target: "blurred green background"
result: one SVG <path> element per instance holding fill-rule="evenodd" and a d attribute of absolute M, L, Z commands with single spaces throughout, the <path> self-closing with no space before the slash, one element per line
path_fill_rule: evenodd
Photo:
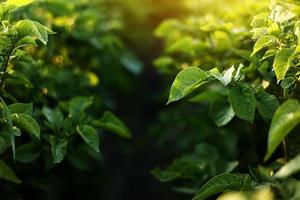
<path fill-rule="evenodd" d="M 57 34 L 51 35 L 47 47 L 27 48 L 33 60 L 27 58 L 18 64 L 17 68 L 24 72 L 36 87 L 26 90 L 25 94 L 20 92 L 25 88 L 12 87 L 20 100 L 27 101 L 33 96 L 35 105 L 40 106 L 44 104 L 51 106 L 60 101 L 66 101 L 75 96 L 95 94 L 95 104 L 90 112 L 95 115 L 107 109 L 111 110 L 122 119 L 132 132 L 133 137 L 127 140 L 106 132 L 102 133 L 100 154 L 93 153 L 81 146 L 74 150 L 72 155 L 58 165 L 49 167 L 41 162 L 26 165 L 16 164 L 18 175 L 25 182 L 18 186 L 7 183 L 0 183 L 0 199 L 34 199 L 53 200 L 67 199 L 82 200 L 93 199 L 116 200 L 153 200 L 166 199 L 179 200 L 189 199 L 199 186 L 210 178 L 235 165 L 234 161 L 240 158 L 245 158 L 239 167 L 243 170 L 250 164 L 258 164 L 258 155 L 265 150 L 256 141 L 240 139 L 248 135 L 243 122 L 235 121 L 229 127 L 218 129 L 208 117 L 207 103 L 203 108 L 196 103 L 182 102 L 166 106 L 169 89 L 176 74 L 187 65 L 202 65 L 206 67 L 227 66 L 237 63 L 242 53 L 231 51 L 233 47 L 228 44 L 229 38 L 221 32 L 228 31 L 235 49 L 253 44 L 248 32 L 253 16 L 262 11 L 267 10 L 269 1 L 240 0 L 213 0 L 209 1 L 197 0 L 47 0 L 36 2 L 20 10 L 14 15 L 14 19 L 29 18 L 35 20 L 51 28 Z M 157 167 L 165 168 L 178 156 L 173 168 L 182 170 L 181 177 L 171 178 L 176 183 L 160 183 L 156 177 L 163 181 L 166 174 Z M 210 49 L 205 44 L 208 34 L 216 48 Z M 250 147 L 247 152 L 238 150 L 245 145 Z M 193 167 L 195 162 L 203 167 L 202 171 Z M 265 135 L 259 135 L 257 140 L 264 142 Z M 262 124 L 260 129 L 267 130 L 266 124 Z M 234 133 L 241 131 L 242 135 L 238 136 Z"/>

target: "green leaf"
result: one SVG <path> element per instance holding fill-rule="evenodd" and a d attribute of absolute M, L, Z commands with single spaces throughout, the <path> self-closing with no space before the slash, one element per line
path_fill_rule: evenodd
<path fill-rule="evenodd" d="M 95 121 L 94 124 L 95 126 L 99 126 L 103 128 L 113 132 L 117 134 L 122 137 L 129 138 L 131 137 L 131 135 L 130 131 L 122 121 L 112 113 L 108 111 L 106 111 L 100 120 Z"/>
<path fill-rule="evenodd" d="M 21 182 L 21 181 L 16 175 L 13 171 L 6 163 L 1 160 L 0 161 L 0 179 L 2 179 L 15 183 L 20 184 Z"/>
<path fill-rule="evenodd" d="M 23 114 L 18 114 L 14 113 L 16 114 L 12 114 L 12 121 L 14 125 L 25 130 L 30 134 L 38 138 L 39 138 L 40 134 L 40 129 L 38 124 L 37 123 L 31 116 Z"/>
<path fill-rule="evenodd" d="M 223 95 L 222 92 L 218 91 L 214 91 L 208 90 L 206 91 L 205 91 L 197 95 L 190 99 L 191 102 L 210 102 L 214 101 L 214 100 L 219 98 Z"/>
<path fill-rule="evenodd" d="M 249 175 L 241 174 L 231 174 L 225 173 L 214 177 L 201 187 L 201 188 L 196 194 L 193 199 L 194 200 L 204 200 L 209 197 L 213 195 L 221 193 L 225 191 L 244 191 L 251 190 L 253 186 L 252 185 L 252 180 L 250 176 Z"/>
<path fill-rule="evenodd" d="M 28 36 L 26 36 L 22 38 L 16 43 L 16 48 L 19 48 L 31 45 L 36 46 L 37 46 L 36 42 L 35 41 L 32 37 Z"/>
<path fill-rule="evenodd" d="M 91 97 L 74 97 L 69 103 L 69 111 L 71 115 L 71 117 L 77 120 L 79 120 L 85 109 L 92 105 L 93 101 L 93 98 Z"/>
<path fill-rule="evenodd" d="M 300 171 L 300 155 L 298 155 L 293 159 L 291 160 L 282 167 L 281 166 L 280 170 L 276 172 L 275 177 L 282 178 L 286 178 Z"/>
<path fill-rule="evenodd" d="M 21 146 L 16 149 L 16 160 L 23 163 L 29 163 L 34 161 L 38 158 L 40 154 L 40 150 L 38 150 L 34 144 L 30 143 L 29 143 Z"/>
<path fill-rule="evenodd" d="M 16 25 L 16 29 L 20 36 L 23 37 L 30 36 L 41 41 L 43 44 L 47 44 L 48 40 L 48 33 L 52 33 L 52 31 L 48 28 L 38 22 L 26 19 L 24 20 L 20 20 Z"/>
<path fill-rule="evenodd" d="M 191 92 L 204 83 L 205 83 L 206 76 L 206 72 L 196 67 L 189 67 L 179 72 L 179 73 L 176 77 L 171 87 L 170 93 L 169 95 L 169 99 L 167 103 L 168 104 L 172 102 L 177 101 L 191 93 Z"/>
<path fill-rule="evenodd" d="M 223 71 L 222 74 L 219 72 L 218 68 L 213 68 L 213 69 L 209 71 L 212 76 L 218 80 L 225 86 L 226 86 L 231 82 L 233 77 L 233 73 L 235 70 L 234 66 L 230 67 L 230 68 Z"/>
<path fill-rule="evenodd" d="M 272 120 L 271 125 L 268 136 L 268 145 L 267 152 L 264 159 L 265 161 L 268 160 L 273 153 L 277 147 L 294 127 L 300 122 L 300 105 L 298 101 L 299 100 L 295 100 L 291 99 L 283 103 L 276 111 Z"/>
<path fill-rule="evenodd" d="M 193 52 L 194 46 L 195 46 L 195 42 L 193 38 L 188 36 L 187 36 L 180 39 L 173 43 L 172 44 L 172 45 L 167 48 L 167 51 L 168 53 L 177 52 L 189 53 Z"/>
<path fill-rule="evenodd" d="M 229 104 L 227 100 L 220 99 L 216 99 L 211 105 L 209 110 L 209 114 L 212 119 L 217 126 L 220 127 L 225 125 L 229 123 L 233 118 L 235 114 L 233 110 L 231 105 Z"/>
<path fill-rule="evenodd" d="M 5 81 L 10 85 L 21 85 L 26 87 L 27 88 L 33 88 L 33 85 L 24 74 L 18 71 L 16 71 L 12 70 L 8 72 L 7 77 Z"/>
<path fill-rule="evenodd" d="M 279 102 L 275 96 L 268 93 L 262 90 L 261 90 L 256 93 L 256 105 L 261 116 L 265 118 L 266 119 L 272 119 L 273 116 L 276 110 L 279 106 L 280 105 Z"/>
<path fill-rule="evenodd" d="M 53 159 L 53 163 L 56 164 L 61 162 L 64 158 L 66 154 L 68 141 L 66 139 L 58 138 L 54 136 L 51 135 L 49 139 L 50 144 L 51 146 L 51 150 Z"/>
<path fill-rule="evenodd" d="M 48 108 L 44 106 L 42 110 L 42 113 L 46 118 L 49 123 L 47 123 L 48 126 L 54 129 L 58 129 L 62 126 L 64 119 L 63 115 L 60 110 L 57 109 L 53 110 Z"/>
<path fill-rule="evenodd" d="M 23 114 L 31 116 L 33 111 L 33 104 L 31 103 L 14 103 L 16 104 L 12 104 L 8 106 L 9 111 L 10 109 L 11 114 L 17 113 L 18 114 Z"/>
<path fill-rule="evenodd" d="M 265 35 L 267 36 L 263 36 L 259 38 L 256 42 L 254 46 L 253 51 L 251 55 L 252 56 L 262 49 L 266 47 L 268 47 L 272 45 L 274 45 L 279 42 L 277 38 L 275 36 L 269 35 Z"/>
<path fill-rule="evenodd" d="M 236 115 L 240 118 L 248 121 L 253 122 L 255 115 L 256 101 L 253 88 L 250 86 L 246 84 L 242 83 L 236 83 L 230 90 L 228 98 Z"/>
<path fill-rule="evenodd" d="M 282 80 L 287 72 L 290 66 L 290 59 L 292 56 L 294 52 L 294 49 L 288 48 L 284 48 L 280 50 L 279 50 L 274 59 L 274 61 L 273 65 L 276 76 L 278 81 Z"/>
<path fill-rule="evenodd" d="M 180 178 L 181 173 L 179 172 L 174 171 L 170 170 L 161 170 L 161 169 L 157 167 L 150 172 L 153 174 L 158 180 L 159 178 L 159 181 L 163 182 L 167 182 L 177 179 L 179 176 Z"/>
<path fill-rule="evenodd" d="M 96 129 L 95 129 L 91 126 L 87 125 L 83 125 L 81 126 L 77 126 L 77 131 L 84 141 L 97 152 L 99 152 L 99 137 L 97 133 Z"/>

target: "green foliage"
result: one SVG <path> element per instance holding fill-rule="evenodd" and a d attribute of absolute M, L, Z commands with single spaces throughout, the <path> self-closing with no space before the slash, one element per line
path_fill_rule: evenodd
<path fill-rule="evenodd" d="M 253 187 L 252 181 L 250 176 L 249 175 L 239 174 L 228 174 L 224 173 L 226 174 L 221 174 L 215 177 L 203 185 L 197 193 L 193 199 L 194 200 L 203 200 L 215 194 L 221 193 L 225 191 L 231 190 L 232 191 L 244 191 L 251 190 Z"/>
<path fill-rule="evenodd" d="M 130 137 L 130 131 L 122 121 L 114 115 L 106 110 L 114 108 L 114 101 L 108 91 L 113 87 L 126 86 L 131 76 L 140 73 L 142 66 L 140 62 L 115 32 L 118 28 L 119 19 L 110 18 L 109 14 L 98 17 L 96 6 L 103 10 L 105 6 L 96 2 L 88 6 L 83 15 L 75 16 L 85 3 L 81 1 L 73 1 L 60 2 L 54 1 L 40 2 L 28 0 L 9 0 L 0 4 L 1 25 L 0 30 L 0 95 L 1 99 L 0 108 L 1 112 L 0 119 L 0 151 L 1 155 L 0 178 L 15 183 L 22 183 L 13 171 L 23 173 L 22 169 L 26 170 L 28 166 L 32 165 L 33 170 L 49 170 L 59 163 L 66 162 L 73 164 L 75 159 L 80 160 L 82 156 L 91 159 L 100 159 L 100 129 L 107 129 L 123 137 Z M 103 85 L 99 86 L 99 77 L 101 75 L 114 74 L 111 79 L 103 80 Z M 97 23 L 108 23 L 111 27 L 95 24 Z M 97 120 L 103 111 L 103 118 Z M 76 47 L 79 43 L 83 51 Z M 88 25 L 86 21 L 94 21 Z M 119 91 L 127 91 L 124 87 Z M 18 169 L 14 166 L 22 164 Z M 76 42 L 69 42 L 72 38 Z M 89 146 L 94 153 L 90 153 Z M 39 46 L 40 43 L 48 46 Z M 85 150 L 80 146 L 86 146 Z M 44 169 L 40 169 L 41 163 Z M 73 25 L 68 24 L 71 20 Z M 39 184 L 38 179 L 35 185 Z"/>
<path fill-rule="evenodd" d="M 253 17 L 252 23 L 246 20 L 241 22 L 239 10 L 243 10 L 242 4 L 238 9 L 233 6 L 236 12 L 230 17 L 221 11 L 211 11 L 204 6 L 200 12 L 204 12 L 203 16 L 194 14 L 182 19 L 165 21 L 155 31 L 156 36 L 165 39 L 165 53 L 154 62 L 157 68 L 166 74 L 174 77 L 174 72 L 178 73 L 171 88 L 169 102 L 176 101 L 190 95 L 190 102 L 197 103 L 196 109 L 209 110 L 209 116 L 221 131 L 228 128 L 237 134 L 240 145 L 251 144 L 250 149 L 246 146 L 240 147 L 240 155 L 234 159 L 241 161 L 233 174 L 221 174 L 216 176 L 204 184 L 205 178 L 194 175 L 198 183 L 189 182 L 184 184 L 190 188 L 201 186 L 197 193 L 190 191 L 191 194 L 195 194 L 194 199 L 206 199 L 213 195 L 229 191 L 249 191 L 242 193 L 243 199 L 257 199 L 260 190 L 255 187 L 270 188 L 268 194 L 276 198 L 286 199 L 297 198 L 297 194 L 289 193 L 296 188 L 299 169 L 297 166 L 299 157 L 289 160 L 299 154 L 299 137 L 292 133 L 298 132 L 299 116 L 299 23 L 299 4 L 295 1 L 279 1 L 270 2 L 268 11 L 264 1 L 256 3 L 263 7 L 243 13 Z M 174 163 L 163 173 L 156 170 L 155 175 L 162 181 L 167 182 L 178 178 L 183 167 L 171 168 Z M 241 175 L 235 173 L 244 173 L 246 165 L 257 165 L 260 176 L 265 178 L 257 178 L 250 169 L 250 175 Z M 267 150 L 266 156 L 256 150 L 257 146 L 264 146 Z M 198 115 L 197 121 L 204 121 L 205 116 Z M 279 146 L 283 142 L 282 151 L 275 151 Z M 292 181 L 278 178 L 293 177 Z M 267 137 L 267 127 L 271 127 Z M 197 78 L 200 70 L 203 75 Z M 188 165 L 197 164 L 196 160 Z M 233 120 L 234 116 L 240 118 Z M 240 5 L 237 1 L 234 5 Z M 264 164 L 263 160 L 269 162 Z"/>
<path fill-rule="evenodd" d="M 268 138 L 268 149 L 265 158 L 265 160 L 269 159 L 271 155 L 272 155 L 276 148 L 280 143 L 295 126 L 300 123 L 300 105 L 298 101 L 294 100 L 290 99 L 292 100 L 288 100 L 281 105 L 276 111 L 272 120 Z"/>
<path fill-rule="evenodd" d="M 5 163 L 1 160 L 0 161 L 0 175 L 1 179 L 3 179 L 19 184 L 21 183 L 21 181 L 15 174 L 11 168 Z"/>
<path fill-rule="evenodd" d="M 178 74 L 175 79 L 171 87 L 168 103 L 167 104 L 178 100 L 186 96 L 198 87 L 204 83 L 205 83 L 206 73 L 202 70 L 198 68 L 194 67 L 190 67 L 190 68 L 185 69 Z"/>

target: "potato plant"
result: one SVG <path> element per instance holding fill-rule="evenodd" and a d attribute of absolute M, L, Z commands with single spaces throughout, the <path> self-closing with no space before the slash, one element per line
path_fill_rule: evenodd
<path fill-rule="evenodd" d="M 76 61 L 68 60 L 72 57 L 62 57 L 61 53 L 70 54 L 68 46 L 59 46 L 64 49 L 57 49 L 53 44 L 48 47 L 37 47 L 43 45 L 48 45 L 49 38 L 61 34 L 61 30 L 55 27 L 55 32 L 47 26 L 43 25 L 43 18 L 31 16 L 39 21 L 24 18 L 24 13 L 31 13 L 30 9 L 38 8 L 30 0 L 18 1 L 10 0 L 0 4 L 1 32 L 1 90 L 0 94 L 1 106 L 1 121 L 0 150 L 1 154 L 0 167 L 0 178 L 12 182 L 19 184 L 23 181 L 10 165 L 15 167 L 15 163 L 22 163 L 26 165 L 33 162 L 35 167 L 42 166 L 47 170 L 62 162 L 68 153 L 68 161 L 75 167 L 82 164 L 78 155 L 78 149 L 86 155 L 99 160 L 101 155 L 90 151 L 100 152 L 100 132 L 105 130 L 113 132 L 122 137 L 127 138 L 131 137 L 131 133 L 124 123 L 110 111 L 102 110 L 106 106 L 100 105 L 101 97 L 94 92 L 99 82 L 98 74 L 89 69 L 80 68 Z M 103 111 L 102 115 L 88 110 L 98 108 Z M 77 28 L 78 34 L 87 33 Z M 55 1 L 47 3 L 56 6 Z M 80 40 L 84 40 L 84 36 L 80 36 Z M 97 99 L 98 105 L 94 104 Z M 48 62 L 49 58 L 53 62 Z"/>
<path fill-rule="evenodd" d="M 151 172 L 163 182 L 172 181 L 177 191 L 186 193 L 194 194 L 194 200 L 201 200 L 225 192 L 219 199 L 230 199 L 230 195 L 225 194 L 229 191 L 245 191 L 236 199 L 256 199 L 257 195 L 263 193 L 270 196 L 263 198 L 276 199 L 299 199 L 299 184 L 297 173 L 299 169 L 299 140 L 297 134 L 299 121 L 299 54 L 298 50 L 299 42 L 299 2 L 282 0 L 270 2 L 269 11 L 262 1 L 262 7 L 244 14 L 254 19 L 246 25 L 247 17 L 241 25 L 242 16 L 238 14 L 233 17 L 227 17 L 209 14 L 205 16 L 193 16 L 183 20 L 169 20 L 161 24 L 155 32 L 157 36 L 165 39 L 165 54 L 153 62 L 161 72 L 172 74 L 176 71 L 181 70 L 177 75 L 171 87 L 167 105 L 185 98 L 189 98 L 191 103 L 202 105 L 203 109 L 207 109 L 211 119 L 220 130 L 225 130 L 230 126 L 238 138 L 238 145 L 248 144 L 263 145 L 264 154 L 254 149 L 242 147 L 240 151 L 246 152 L 221 162 L 225 157 L 218 157 L 216 152 L 229 151 L 224 148 L 220 150 L 216 147 L 212 148 L 204 147 L 203 142 L 197 146 L 194 153 L 175 160 L 170 166 L 163 170 L 157 168 Z M 199 130 L 201 135 L 207 130 Z M 201 121 L 203 116 L 198 116 Z M 236 145 L 232 139 L 232 145 Z M 215 143 L 214 140 L 207 143 Z"/>

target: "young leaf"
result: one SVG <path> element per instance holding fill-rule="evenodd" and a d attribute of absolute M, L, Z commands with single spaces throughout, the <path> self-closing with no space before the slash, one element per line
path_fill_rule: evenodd
<path fill-rule="evenodd" d="M 49 141 L 51 146 L 51 150 L 53 158 L 53 163 L 56 164 L 61 162 L 64 158 L 66 154 L 68 141 L 65 139 L 57 138 L 54 136 L 50 136 Z"/>
<path fill-rule="evenodd" d="M 272 120 L 271 125 L 268 136 L 268 143 L 267 152 L 264 159 L 265 161 L 268 160 L 273 153 L 277 147 L 281 142 L 288 134 L 300 121 L 300 103 L 296 100 L 290 99 L 283 103 L 276 111 Z"/>
<path fill-rule="evenodd" d="M 235 70 L 234 66 L 231 67 L 223 72 L 223 75 L 222 79 L 225 86 L 227 86 L 232 80 L 233 73 Z"/>
<path fill-rule="evenodd" d="M 87 125 L 83 125 L 81 126 L 77 126 L 77 128 L 76 128 L 78 133 L 87 144 L 91 147 L 97 152 L 99 152 L 99 137 L 96 130 L 91 126 Z"/>
<path fill-rule="evenodd" d="M 41 41 L 44 45 L 47 44 L 48 40 L 48 33 L 52 33 L 51 30 L 38 22 L 26 19 L 24 20 L 20 20 L 16 25 L 16 29 L 21 37 L 31 36 L 32 37 Z"/>
<path fill-rule="evenodd" d="M 276 172 L 275 177 L 282 178 L 286 178 L 300 171 L 300 155 L 298 155 L 293 159 L 291 160 L 282 167 L 281 166 L 280 170 Z"/>
<path fill-rule="evenodd" d="M 278 81 L 282 80 L 287 72 L 290 66 L 290 58 L 294 52 L 294 49 L 288 48 L 284 48 L 280 50 L 279 50 L 274 59 L 274 61 L 273 65 L 276 76 Z"/>
<path fill-rule="evenodd" d="M 27 143 L 29 144 L 25 144 L 16 149 L 16 160 L 23 163 L 29 163 L 34 161 L 39 157 L 40 153 L 40 152 L 35 146 L 33 143 Z"/>
<path fill-rule="evenodd" d="M 256 101 L 253 88 L 250 86 L 246 84 L 242 83 L 236 83 L 230 90 L 228 98 L 230 103 L 231 103 L 233 110 L 238 117 L 245 120 L 252 122 L 254 119 L 255 115 Z"/>
<path fill-rule="evenodd" d="M 233 118 L 235 114 L 233 110 L 231 105 L 228 102 L 228 101 L 221 99 L 216 99 L 211 105 L 209 110 L 209 114 L 212 119 L 217 126 L 220 127 L 225 125 L 229 123 Z"/>
<path fill-rule="evenodd" d="M 251 55 L 252 56 L 262 49 L 269 46 L 276 44 L 278 41 L 278 40 L 275 36 L 269 35 L 265 35 L 267 36 L 263 36 L 259 38 L 256 42 L 254 46 L 253 51 Z"/>
<path fill-rule="evenodd" d="M 31 103 L 14 103 L 16 104 L 12 104 L 8 106 L 9 111 L 10 109 L 11 114 L 15 114 L 13 113 L 19 114 L 23 114 L 31 116 L 33 111 L 33 104 Z"/>
<path fill-rule="evenodd" d="M 62 125 L 64 118 L 63 119 L 63 114 L 58 109 L 52 110 L 44 106 L 42 110 L 43 115 L 44 115 L 49 123 L 48 125 L 52 128 L 55 129 L 59 129 Z"/>
<path fill-rule="evenodd" d="M 261 90 L 256 93 L 256 105 L 261 116 L 265 118 L 266 119 L 272 119 L 273 116 L 275 112 L 279 105 L 279 102 L 275 96 L 268 93 L 262 90 Z"/>
<path fill-rule="evenodd" d="M 252 179 L 249 175 L 241 174 L 231 174 L 225 173 L 214 177 L 201 187 L 194 197 L 193 200 L 204 200 L 209 197 L 216 194 L 221 193 L 225 191 L 244 191 L 251 190 L 253 187 Z"/>
<path fill-rule="evenodd" d="M 40 134 L 40 129 L 38 124 L 37 123 L 31 116 L 23 114 L 12 114 L 12 121 L 14 125 L 25 130 L 30 134 L 38 138 L 39 138 Z"/>
<path fill-rule="evenodd" d="M 81 115 L 84 111 L 87 108 L 92 105 L 93 101 L 93 98 L 91 97 L 74 97 L 69 103 L 69 111 L 71 115 L 71 117 L 77 120 L 79 120 Z"/>
<path fill-rule="evenodd" d="M 168 104 L 172 102 L 177 101 L 183 98 L 189 94 L 198 87 L 205 82 L 206 74 L 206 72 L 196 67 L 188 67 L 180 72 L 176 77 L 171 87 L 170 93 L 169 95 L 169 99 L 167 103 Z"/>
<path fill-rule="evenodd" d="M 1 160 L 0 161 L 0 179 L 2 179 L 12 182 L 19 184 L 21 183 L 21 181 L 16 175 L 13 171 L 6 163 Z"/>
<path fill-rule="evenodd" d="M 99 126 L 103 128 L 113 132 L 117 134 L 122 137 L 129 138 L 131 137 L 131 135 L 130 131 L 122 121 L 112 113 L 108 111 L 106 111 L 100 120 L 95 121 L 94 124 L 95 126 Z"/>

